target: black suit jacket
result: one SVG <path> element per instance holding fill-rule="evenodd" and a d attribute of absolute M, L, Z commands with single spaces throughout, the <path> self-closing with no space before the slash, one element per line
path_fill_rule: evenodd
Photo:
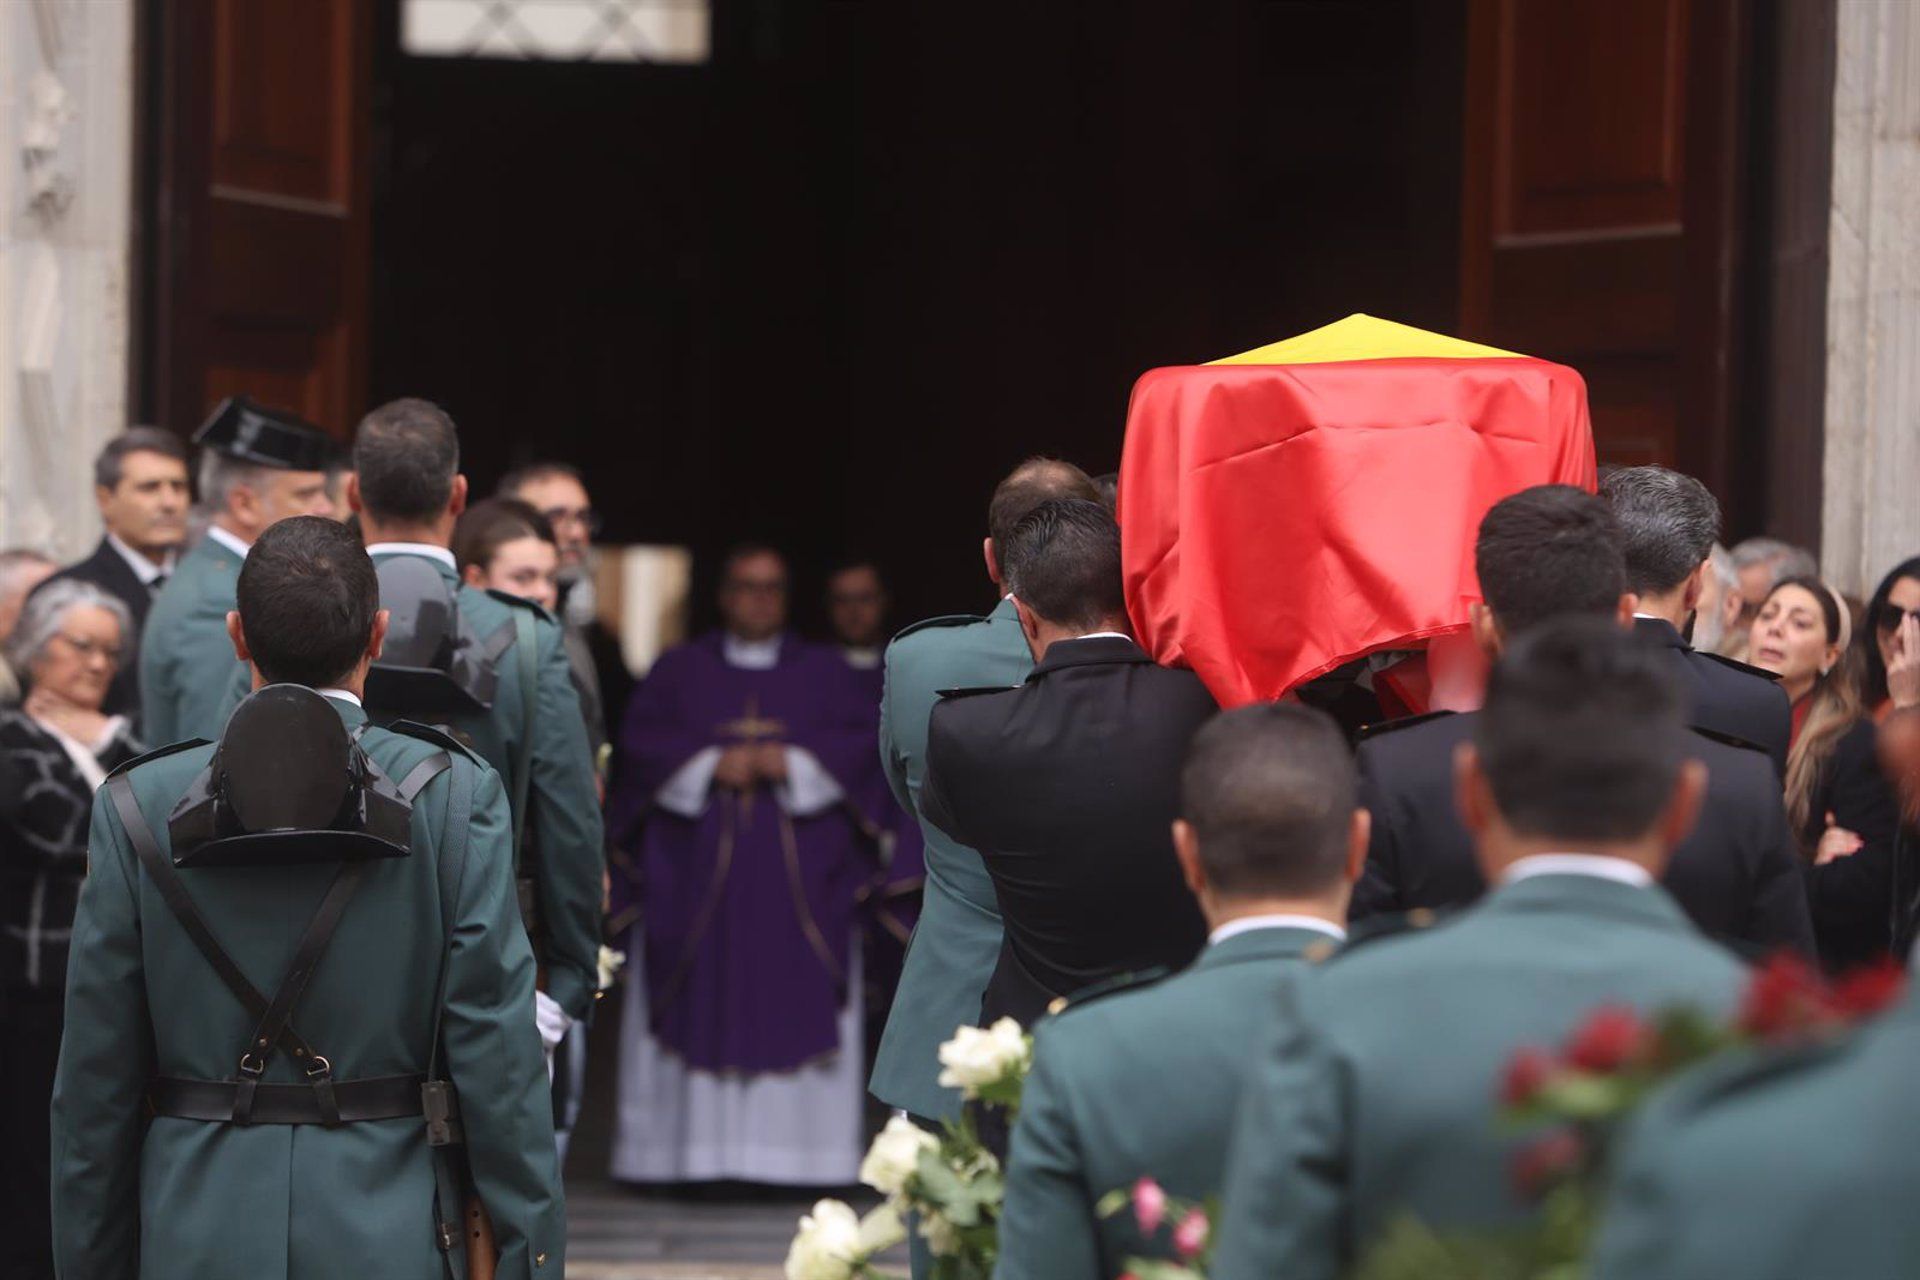
<path fill-rule="evenodd" d="M 1218 707 L 1193 673 L 1159 667 L 1130 639 L 1091 638 L 1055 643 L 1018 689 L 950 695 L 932 709 L 921 816 L 980 854 L 993 881 L 1006 930 L 1002 950 L 982 1003 L 983 1025 L 1008 1014 L 1029 1026 L 1054 999 L 1128 972 L 1188 964 L 1204 944 L 1206 931 L 1196 904 L 1185 887 L 1171 846 L 1170 824 L 1178 811 L 1178 776 L 1190 738 Z"/>
<path fill-rule="evenodd" d="M 1745 949 L 1771 950 L 1785 945 L 1812 957 L 1814 941 L 1803 869 L 1770 764 L 1761 753 L 1695 734 L 1692 754 L 1709 768 L 1708 790 L 1696 828 L 1674 853 L 1662 883 L 1704 933 Z M 1358 750 L 1362 800 L 1373 816 L 1368 868 L 1353 902 L 1354 918 L 1421 907 L 1444 908 L 1468 904 L 1486 890 L 1470 840 L 1454 805 L 1454 748 L 1470 738 L 1478 713 L 1440 714 L 1381 727 Z"/>
<path fill-rule="evenodd" d="M 123 656 L 115 678 L 109 688 L 103 708 L 107 713 L 125 715 L 137 722 L 140 710 L 138 686 L 138 644 L 152 599 L 152 593 L 128 564 L 103 537 L 90 557 L 53 573 L 42 585 L 64 579 L 83 581 L 98 587 L 120 600 L 128 608 L 133 624 L 133 634 L 123 638 Z"/>
<path fill-rule="evenodd" d="M 1805 827 L 1800 835 L 1806 849 L 1816 848 L 1831 812 L 1835 825 L 1860 835 L 1864 846 L 1855 853 L 1809 870 L 1809 886 L 1814 922 L 1822 959 L 1831 970 L 1843 971 L 1888 955 L 1895 934 L 1894 867 L 1899 824 L 1897 797 L 1878 764 L 1876 725 L 1864 718 L 1842 734 L 1816 780 Z"/>
<path fill-rule="evenodd" d="M 1668 650 L 1682 687 L 1690 723 L 1709 732 L 1735 738 L 1761 749 L 1772 761 L 1777 777 L 1784 780 L 1791 733 L 1791 708 L 1784 690 L 1766 673 L 1742 663 L 1702 653 L 1690 647 L 1673 624 L 1661 619 L 1636 617 L 1635 634 Z"/>

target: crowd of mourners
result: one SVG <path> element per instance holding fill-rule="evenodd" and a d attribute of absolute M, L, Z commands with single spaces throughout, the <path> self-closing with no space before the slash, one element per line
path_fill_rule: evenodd
<path fill-rule="evenodd" d="M 326 1021 L 326 952 L 300 934 L 320 890 L 285 925 L 240 934 L 237 984 L 181 913 L 180 894 L 220 911 L 219 866 L 150 882 L 138 808 L 177 846 L 196 792 L 163 761 L 191 739 L 219 743 L 264 686 L 303 685 L 330 700 L 360 741 L 368 722 L 474 762 L 474 843 L 497 839 L 512 933 L 445 965 L 527 977 L 484 987 L 514 1012 L 487 1032 L 517 1047 L 459 1089 L 471 1173 L 502 1272 L 552 1274 L 564 1257 L 557 1166 L 578 1111 L 587 1022 L 614 986 L 621 1032 L 612 1173 L 637 1183 L 851 1184 L 860 1174 L 869 1096 L 929 1131 L 969 1113 L 938 1061 L 955 1028 L 1012 1021 L 1036 1034 L 1031 1077 L 1016 1119 L 974 1116 L 1005 1165 L 996 1275 L 1047 1280 L 1119 1276 L 1132 1258 L 1199 1254 L 1147 1214 L 1104 1212 L 1103 1198 L 1147 1179 L 1178 1199 L 1221 1203 L 1205 1253 L 1216 1277 L 1345 1276 L 1400 1221 L 1441 1231 L 1513 1229 L 1540 1212 L 1513 1188 L 1500 1087 L 1515 1053 L 1572 1036 L 1596 1010 L 1736 1016 L 1754 968 L 1786 955 L 1833 976 L 1904 964 L 1920 920 L 1911 782 L 1920 767 L 1920 556 L 1893 567 L 1863 601 L 1822 578 L 1809 552 L 1763 537 L 1722 548 L 1719 505 L 1699 481 L 1658 466 L 1603 470 L 1598 492 L 1541 484 L 1495 503 L 1477 529 L 1470 674 L 1411 716 L 1375 682 L 1390 654 L 1350 662 L 1276 702 L 1223 710 L 1193 672 L 1160 665 L 1133 634 L 1113 485 L 1058 459 L 1028 459 L 999 482 L 986 509 L 981 611 L 925 620 L 885 642 L 886 591 L 870 562 L 841 564 L 829 578 L 830 643 L 792 633 L 788 563 L 773 547 L 741 545 L 719 567 L 720 626 L 631 673 L 594 597 L 594 513 L 582 475 L 559 462 L 525 467 L 471 502 L 452 419 L 419 399 L 374 409 L 346 451 L 290 416 L 233 400 L 201 431 L 198 476 L 176 435 L 135 427 L 94 460 L 103 540 L 68 567 L 28 548 L 0 555 L 0 1188 L 0 1277 L 168 1274 L 229 1273 L 189 1176 L 264 1157 L 237 1129 L 435 1122 L 431 1099 L 351 1115 L 377 1071 L 300 1039 Z M 1721 1066 L 1623 1146 L 1591 1266 L 1603 1276 L 1905 1276 L 1920 1266 L 1920 1229 L 1904 1206 L 1920 1180 L 1906 1080 L 1920 1023 L 1910 1002 L 1812 1051 Z M 344 1275 L 385 1247 L 381 1227 L 344 1226 L 302 1202 L 253 1219 L 227 1260 Z M 244 1030 L 265 1013 L 256 1047 L 184 1084 L 172 1000 Z M 428 802 L 463 783 L 374 734 L 364 751 L 417 784 L 416 839 L 458 843 Z M 321 1147 L 269 1160 L 313 1161 L 326 1196 L 373 1198 L 382 1179 Z M 537 1045 L 540 1155 L 485 1133 L 531 1087 Z M 157 962 L 172 924 L 170 910 L 207 962 Z M 300 656 L 342 626 L 348 665 Z M 935 1232 L 914 1230 L 913 1268 L 928 1275 Z M 116 775 L 139 796 L 102 827 Z M 300 982 L 282 1003 L 271 987 L 292 956 Z M 436 1197 L 442 1252 L 462 1233 Z M 473 1068 L 446 1032 L 454 1086 Z"/>

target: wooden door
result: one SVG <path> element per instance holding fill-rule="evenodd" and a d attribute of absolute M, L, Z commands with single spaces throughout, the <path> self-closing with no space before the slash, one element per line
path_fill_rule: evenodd
<path fill-rule="evenodd" d="M 164 0 L 152 69 L 160 118 L 151 296 L 145 348 L 149 410 L 178 430 L 191 430 L 218 399 L 239 392 L 294 411 L 343 436 L 364 409 L 369 255 L 367 177 L 372 0 L 301 0 L 285 3 L 250 0 Z"/>
<path fill-rule="evenodd" d="M 1742 0 L 1470 0 L 1460 327 L 1468 337 L 1574 365 L 1588 381 L 1597 444 L 1602 462 L 1667 464 L 1691 471 L 1728 497 L 1730 404 L 1733 392 L 1735 246 Z"/>

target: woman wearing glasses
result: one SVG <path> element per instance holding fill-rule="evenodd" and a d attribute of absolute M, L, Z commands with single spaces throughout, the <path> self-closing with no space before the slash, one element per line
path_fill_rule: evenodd
<path fill-rule="evenodd" d="M 0 765 L 9 777 L 9 799 L 0 827 L 0 1153 L 0 1274 L 50 1275 L 48 1110 L 60 1040 L 68 947 L 75 908 L 87 865 L 87 836 L 94 791 L 112 769 L 139 753 L 124 717 L 101 712 L 128 638 L 129 615 L 121 601 L 89 583 L 70 579 L 55 582 L 30 596 L 8 645 L 8 658 L 27 689 L 22 705 L 0 712 Z"/>
<path fill-rule="evenodd" d="M 1883 721 L 1892 710 L 1920 706 L 1920 556 L 1899 563 L 1881 582 L 1869 602 L 1867 613 L 1869 632 L 1862 640 L 1862 702 L 1877 723 Z"/>

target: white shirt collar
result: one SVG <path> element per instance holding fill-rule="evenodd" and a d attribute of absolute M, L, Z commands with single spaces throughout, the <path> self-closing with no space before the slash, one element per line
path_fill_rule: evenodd
<path fill-rule="evenodd" d="M 157 563 L 135 550 L 109 530 L 105 536 L 107 543 L 125 562 L 143 585 L 150 585 L 158 578 L 170 572 L 173 568 L 175 555 L 170 549 L 162 562 Z"/>
<path fill-rule="evenodd" d="M 729 665 L 750 670 L 769 670 L 778 664 L 782 638 L 777 636 L 761 641 L 752 641 L 741 639 L 729 633 L 722 633 L 723 658 Z"/>
<path fill-rule="evenodd" d="M 1209 946 L 1215 946 L 1235 936 L 1257 930 L 1279 928 L 1307 929 L 1324 934 L 1338 941 L 1344 941 L 1348 935 L 1345 929 L 1323 918 L 1295 913 L 1276 913 L 1241 917 L 1222 925 L 1209 935 Z"/>
<path fill-rule="evenodd" d="M 857 670 L 876 670 L 882 665 L 884 654 L 882 648 L 875 646 L 842 646 L 842 652 L 848 664 Z"/>
<path fill-rule="evenodd" d="M 1103 638 L 1111 638 L 1131 641 L 1132 637 L 1120 632 L 1110 631 L 1099 631 L 1078 636 L 1073 638 L 1080 640 Z"/>
<path fill-rule="evenodd" d="M 402 554 L 419 556 L 435 560 L 450 568 L 457 569 L 457 562 L 450 549 L 438 545 L 413 542 L 382 542 L 368 545 L 365 549 L 369 556 L 383 554 Z"/>
<path fill-rule="evenodd" d="M 315 688 L 314 691 L 322 696 L 339 700 L 350 703 L 356 707 L 363 707 L 362 699 L 347 689 L 335 687 Z"/>
<path fill-rule="evenodd" d="M 208 524 L 206 531 L 206 535 L 244 559 L 248 553 L 250 544 L 217 524 Z"/>
<path fill-rule="evenodd" d="M 1581 875 L 1605 879 L 1641 888 L 1653 888 L 1654 878 L 1646 869 L 1625 859 L 1602 855 L 1571 853 L 1548 853 L 1521 858 L 1507 868 L 1501 879 L 1502 884 L 1512 884 L 1538 875 Z"/>

